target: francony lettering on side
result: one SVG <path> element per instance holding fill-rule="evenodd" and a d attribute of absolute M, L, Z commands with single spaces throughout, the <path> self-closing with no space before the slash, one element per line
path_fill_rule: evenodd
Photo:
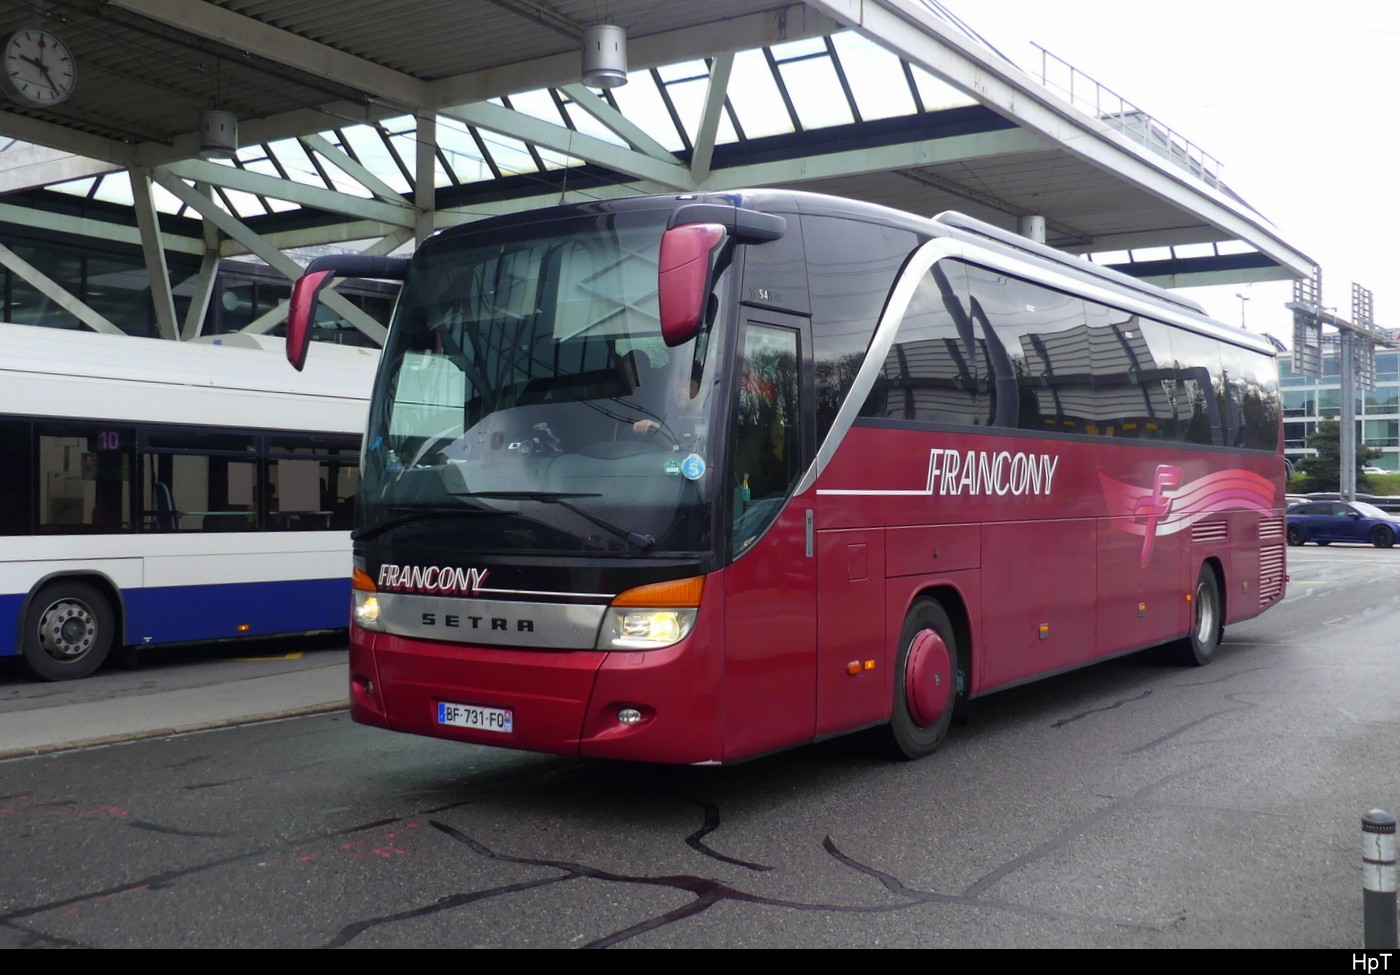
<path fill-rule="evenodd" d="M 964 451 L 934 448 L 930 453 L 926 493 L 930 495 L 959 496 L 1050 495 L 1059 460 L 1058 455 L 982 451 L 972 450 Z"/>

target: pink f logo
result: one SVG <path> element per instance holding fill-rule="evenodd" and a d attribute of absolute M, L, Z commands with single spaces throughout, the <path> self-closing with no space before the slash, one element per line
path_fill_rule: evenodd
<path fill-rule="evenodd" d="M 1146 520 L 1140 567 L 1145 568 L 1151 557 L 1157 526 L 1160 520 L 1170 512 L 1172 500 L 1164 497 L 1164 492 L 1180 487 L 1183 473 L 1182 468 L 1168 465 L 1159 465 L 1155 475 L 1152 494 L 1137 501 L 1133 510 L 1133 518 L 1145 518 Z"/>

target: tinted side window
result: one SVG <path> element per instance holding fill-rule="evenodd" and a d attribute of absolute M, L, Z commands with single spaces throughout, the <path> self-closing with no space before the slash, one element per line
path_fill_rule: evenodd
<path fill-rule="evenodd" d="M 914 232 L 843 219 L 807 215 L 802 218 L 811 301 L 818 443 L 824 438 L 858 371 L 890 292 L 909 254 L 922 242 Z"/>
<path fill-rule="evenodd" d="M 1248 449 L 1274 450 L 1278 447 L 1279 409 L 1277 372 L 1273 358 L 1242 349 L 1236 349 L 1234 359 L 1238 374 L 1230 378 L 1231 386 L 1238 390 L 1242 427 L 1242 439 L 1240 445 Z"/>
<path fill-rule="evenodd" d="M 1072 433 L 1098 433 L 1095 415 L 1089 331 L 1080 299 L 984 268 L 968 266 L 968 280 L 976 314 L 993 325 L 1014 382 L 1017 406 L 1014 425 L 1023 429 Z"/>
<path fill-rule="evenodd" d="M 974 308 L 967 293 L 965 267 L 957 262 L 940 262 L 921 280 L 911 300 L 869 399 L 861 411 L 864 416 L 964 425 L 989 425 L 995 409 L 993 374 L 984 324 L 974 319 Z"/>
<path fill-rule="evenodd" d="M 1165 325 L 1128 312 L 1086 301 L 1086 315 L 1090 328 L 1091 369 L 1095 401 L 1095 421 L 1103 435 L 1137 439 L 1177 439 L 1177 425 L 1174 406 L 1175 380 L 1169 330 Z"/>
<path fill-rule="evenodd" d="M 1224 443 L 1224 426 L 1215 384 L 1220 374 L 1219 344 L 1210 338 L 1180 329 L 1173 329 L 1171 339 L 1177 384 L 1176 413 L 1183 442 L 1205 445 Z"/>
<path fill-rule="evenodd" d="M 0 465 L 0 535 L 21 535 L 30 533 L 34 486 L 32 424 L 29 420 L 0 419 L 0 455 L 5 459 Z"/>

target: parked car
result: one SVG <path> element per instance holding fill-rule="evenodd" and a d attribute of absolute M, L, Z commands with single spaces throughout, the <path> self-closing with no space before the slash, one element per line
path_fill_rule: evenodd
<path fill-rule="evenodd" d="M 1362 468 L 1362 473 L 1369 475 L 1382 475 L 1396 473 L 1373 465 L 1367 465 Z"/>
<path fill-rule="evenodd" d="M 1390 513 L 1400 513 L 1400 497 L 1378 496 L 1359 492 L 1353 497 L 1353 501 L 1366 503 Z M 1343 500 L 1340 494 L 1336 492 L 1314 492 L 1307 495 L 1305 500 L 1314 501 L 1338 501 Z"/>
<path fill-rule="evenodd" d="M 1390 548 L 1400 536 L 1400 515 L 1384 511 L 1368 502 L 1311 501 L 1288 508 L 1286 514 L 1286 539 L 1289 545 L 1299 546 L 1311 541 L 1324 546 L 1336 542 L 1369 543 L 1378 548 Z"/>

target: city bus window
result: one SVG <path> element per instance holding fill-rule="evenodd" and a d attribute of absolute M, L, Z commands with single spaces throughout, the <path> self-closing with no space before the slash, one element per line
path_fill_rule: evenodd
<path fill-rule="evenodd" d="M 30 533 L 34 491 L 34 475 L 31 421 L 16 419 L 0 419 L 0 456 L 5 459 L 0 465 L 0 535 L 21 535 Z"/>
<path fill-rule="evenodd" d="M 146 531 L 254 531 L 259 529 L 259 513 L 271 498 L 260 497 L 256 441 L 252 435 L 198 431 L 153 431 L 145 437 L 141 459 L 144 506 L 142 524 Z"/>
<path fill-rule="evenodd" d="M 308 435 L 274 435 L 269 438 L 268 482 L 271 487 L 267 512 L 267 529 L 274 530 L 349 529 L 353 527 L 353 504 L 358 482 L 359 441 L 352 438 Z"/>
<path fill-rule="evenodd" d="M 126 531 L 131 529 L 131 450 L 135 439 L 133 429 L 88 425 L 46 424 L 37 424 L 38 525 L 41 532 Z"/>
<path fill-rule="evenodd" d="M 746 332 L 737 406 L 733 481 L 734 501 L 734 555 L 744 552 L 776 516 L 801 471 L 800 419 L 797 332 L 787 329 L 749 324 Z"/>

